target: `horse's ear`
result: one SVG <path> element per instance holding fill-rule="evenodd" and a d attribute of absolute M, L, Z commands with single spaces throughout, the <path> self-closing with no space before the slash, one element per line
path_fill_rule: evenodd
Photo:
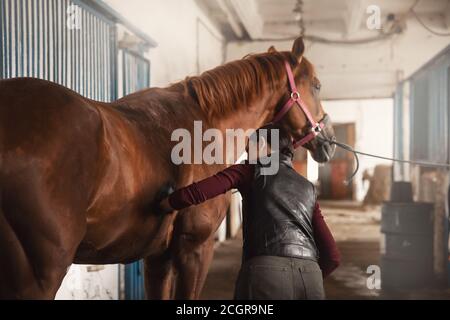
<path fill-rule="evenodd" d="M 292 49 L 292 53 L 299 63 L 301 62 L 304 53 L 305 47 L 304 42 L 302 37 L 298 37 L 294 42 Z"/>
<path fill-rule="evenodd" d="M 275 47 L 273 46 L 272 46 L 268 49 L 268 53 L 275 53 L 276 51 Z"/>

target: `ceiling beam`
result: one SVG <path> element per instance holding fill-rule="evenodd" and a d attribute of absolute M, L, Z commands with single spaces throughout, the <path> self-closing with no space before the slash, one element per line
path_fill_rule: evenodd
<path fill-rule="evenodd" d="M 365 0 L 346 0 L 347 12 L 344 18 L 344 22 L 346 26 L 346 35 L 351 36 L 359 30 L 366 12 L 365 4 Z"/>
<path fill-rule="evenodd" d="M 320 21 L 320 20 L 308 22 L 305 26 L 309 33 L 314 34 L 324 34 L 327 36 L 335 35 L 333 36 L 337 37 L 341 36 L 344 31 L 345 27 L 341 19 L 333 19 L 335 20 Z M 294 21 L 288 22 L 266 22 L 264 26 L 264 33 L 267 38 L 286 37 L 291 36 L 293 37 L 298 35 L 300 31 L 298 24 L 298 22 Z"/>
<path fill-rule="evenodd" d="M 220 8 L 225 14 L 227 20 L 230 26 L 237 38 L 241 39 L 244 35 L 244 31 L 241 26 L 239 19 L 232 11 L 230 7 L 230 1 L 228 0 L 217 0 L 217 3 Z"/>
<path fill-rule="evenodd" d="M 263 30 L 264 22 L 260 14 L 257 1 L 253 0 L 248 0 L 244 1 L 240 0 L 229 0 L 240 21 L 244 26 L 247 32 L 252 39 L 259 39 L 263 38 Z"/>

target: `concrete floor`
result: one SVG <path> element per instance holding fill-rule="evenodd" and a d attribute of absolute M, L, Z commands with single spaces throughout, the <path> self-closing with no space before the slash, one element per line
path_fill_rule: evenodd
<path fill-rule="evenodd" d="M 347 203 L 322 202 L 322 210 L 326 220 L 337 242 L 342 255 L 341 266 L 329 277 L 324 282 L 327 299 L 414 299 L 418 298 L 429 299 L 450 299 L 450 289 L 431 289 L 409 292 L 388 293 L 375 289 L 368 289 L 366 284 L 368 275 L 366 271 L 369 265 L 379 265 L 380 251 L 380 208 L 363 209 L 356 203 Z M 214 259 L 201 296 L 202 299 L 232 299 L 235 281 L 240 265 L 242 240 L 240 235 L 235 239 L 227 240 L 219 245 L 216 250 Z"/>

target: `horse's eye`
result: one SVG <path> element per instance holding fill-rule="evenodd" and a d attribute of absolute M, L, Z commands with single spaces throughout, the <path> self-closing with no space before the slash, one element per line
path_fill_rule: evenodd
<path fill-rule="evenodd" d="M 319 91 L 320 91 L 321 87 L 321 84 L 320 83 L 316 83 L 314 86 L 315 89 Z"/>

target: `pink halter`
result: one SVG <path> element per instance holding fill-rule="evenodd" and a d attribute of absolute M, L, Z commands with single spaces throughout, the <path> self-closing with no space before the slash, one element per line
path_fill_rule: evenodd
<path fill-rule="evenodd" d="M 305 136 L 299 140 L 294 141 L 294 149 L 304 145 L 312 140 L 320 133 L 324 126 L 325 126 L 323 122 L 316 122 L 313 118 L 311 114 L 306 106 L 306 103 L 302 99 L 297 89 L 295 82 L 294 77 L 290 64 L 285 60 L 285 65 L 290 86 L 291 92 L 289 100 L 285 103 L 283 107 L 279 110 L 272 121 L 274 123 L 279 122 L 284 116 L 292 107 L 295 103 L 299 106 L 305 115 L 308 121 L 311 126 L 310 132 Z"/>

